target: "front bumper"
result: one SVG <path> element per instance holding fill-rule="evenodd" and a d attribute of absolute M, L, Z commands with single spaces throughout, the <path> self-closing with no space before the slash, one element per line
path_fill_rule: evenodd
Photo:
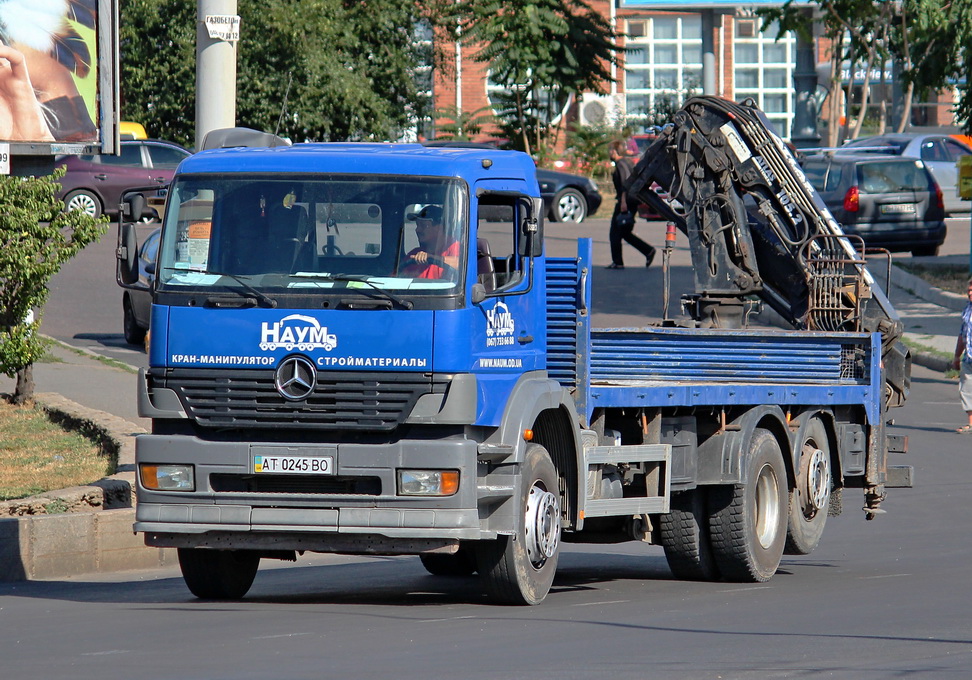
<path fill-rule="evenodd" d="M 463 540 L 484 538 L 477 506 L 477 443 L 461 437 L 442 439 L 413 439 L 374 444 L 350 443 L 337 444 L 216 442 L 183 435 L 141 435 L 136 441 L 136 463 L 194 465 L 196 490 L 189 492 L 147 490 L 138 479 L 135 531 L 146 533 L 147 544 L 180 547 L 211 547 L 316 550 L 332 552 L 376 552 L 366 546 L 385 543 L 380 552 L 420 552 Z M 253 457 L 270 449 L 334 455 L 334 474 L 309 480 L 307 475 L 293 476 L 295 488 L 287 488 L 287 479 L 277 476 L 269 486 L 254 485 Z M 397 469 L 459 469 L 459 492 L 449 497 L 399 496 L 396 492 Z M 357 485 L 362 478 L 370 483 Z"/>

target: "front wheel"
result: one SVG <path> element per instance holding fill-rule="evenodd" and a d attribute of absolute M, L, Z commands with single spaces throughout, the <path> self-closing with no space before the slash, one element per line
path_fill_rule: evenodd
<path fill-rule="evenodd" d="M 123 302 L 123 329 L 126 342 L 133 345 L 140 345 L 144 343 L 146 333 L 146 329 L 140 327 L 137 321 L 130 299 L 126 296 Z"/>
<path fill-rule="evenodd" d="M 744 463 L 746 467 L 746 482 L 741 485 L 712 487 L 710 494 L 709 522 L 713 552 L 718 570 L 727 580 L 743 582 L 765 582 L 774 575 L 782 557 L 786 536 L 787 514 L 787 479 L 780 445 L 771 432 L 757 428 L 753 433 Z"/>
<path fill-rule="evenodd" d="M 552 213 L 552 219 L 556 222 L 571 222 L 578 223 L 583 222 L 587 215 L 587 203 L 585 198 L 579 190 L 568 187 L 557 193 L 553 200 Z"/>
<path fill-rule="evenodd" d="M 178 548 L 178 558 L 184 580 L 191 593 L 200 599 L 225 600 L 234 600 L 242 598 L 251 587 L 259 566 L 260 558 L 258 554 L 249 551 L 188 548 Z"/>
<path fill-rule="evenodd" d="M 519 495 L 515 500 L 518 506 L 515 536 L 501 536 L 494 541 L 485 541 L 477 547 L 477 565 L 486 592 L 490 599 L 498 604 L 532 605 L 539 604 L 550 590 L 555 574 L 559 556 L 561 521 L 558 476 L 547 449 L 537 444 L 529 444 L 521 467 L 522 479 Z"/>

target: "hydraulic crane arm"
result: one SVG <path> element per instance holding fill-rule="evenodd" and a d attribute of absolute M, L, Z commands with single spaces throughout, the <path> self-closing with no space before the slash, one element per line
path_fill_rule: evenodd
<path fill-rule="evenodd" d="M 895 310 L 866 268 L 859 249 L 841 229 L 768 119 L 750 99 L 738 104 L 715 96 L 692 97 L 642 156 L 628 182 L 628 191 L 677 224 L 689 239 L 695 274 L 694 314 L 699 324 L 732 328 L 744 324 L 744 298 L 758 296 L 798 330 L 881 332 L 888 406 L 903 404 L 910 384 L 910 357 L 900 338 L 904 329 Z M 657 182 L 681 208 L 676 210 L 649 187 Z"/>

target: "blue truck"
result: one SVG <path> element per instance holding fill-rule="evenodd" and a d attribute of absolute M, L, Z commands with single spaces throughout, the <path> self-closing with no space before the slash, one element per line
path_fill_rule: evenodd
<path fill-rule="evenodd" d="M 888 465 L 888 453 L 904 452 L 907 442 L 886 432 L 887 411 L 907 398 L 909 359 L 898 340 L 901 325 L 859 255 L 819 203 L 787 150 L 752 106 L 725 115 L 721 100 L 699 98 L 648 148 L 631 179 L 631 192 L 661 202 L 649 187 L 658 183 L 670 194 L 660 209 L 690 237 L 697 291 L 684 300 L 687 315 L 640 329 L 591 328 L 591 242 L 582 238 L 575 257 L 549 257 L 544 252 L 542 203 L 532 159 L 519 152 L 471 148 L 430 148 L 415 144 L 338 143 L 220 148 L 198 153 L 181 164 L 168 192 L 153 294 L 149 367 L 139 373 L 138 412 L 152 419 L 151 433 L 138 436 L 136 529 L 150 546 L 176 547 L 185 583 L 200 598 L 233 599 L 247 594 L 262 559 L 293 560 L 304 551 L 370 555 L 417 555 L 432 575 L 478 575 L 491 602 L 537 605 L 551 589 L 562 543 L 639 541 L 661 544 L 676 578 L 764 581 L 773 576 L 784 553 L 807 554 L 817 546 L 828 516 L 839 512 L 844 489 L 862 490 L 868 520 L 878 514 L 887 487 L 910 485 L 910 467 Z M 118 279 L 130 282 L 137 245 L 131 224 L 119 228 Z M 755 326 L 748 311 L 765 302 L 780 323 Z M 137 195 L 128 210 L 140 215 Z"/>

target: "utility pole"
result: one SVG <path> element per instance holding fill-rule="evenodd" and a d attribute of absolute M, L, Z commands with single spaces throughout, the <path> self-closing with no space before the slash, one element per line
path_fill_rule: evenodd
<path fill-rule="evenodd" d="M 236 48 L 239 39 L 240 21 L 237 11 L 237 0 L 197 0 L 196 138 L 195 145 L 199 149 L 207 133 L 216 129 L 234 127 L 236 123 Z"/>

